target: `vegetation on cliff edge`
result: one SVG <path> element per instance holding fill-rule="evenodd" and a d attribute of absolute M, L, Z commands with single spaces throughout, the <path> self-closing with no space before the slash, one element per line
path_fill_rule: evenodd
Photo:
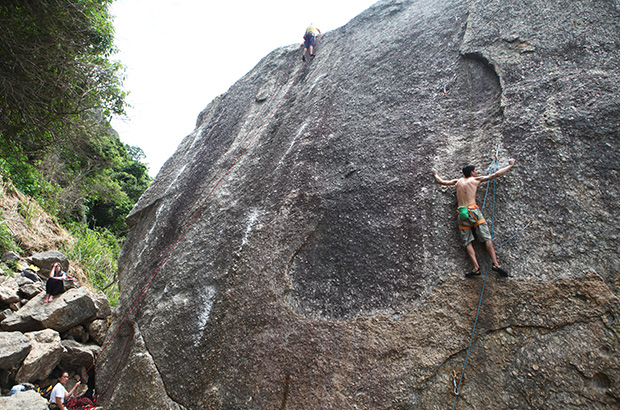
<path fill-rule="evenodd" d="M 33 2 L 18 0 L 7 0 L 0 3 L 0 174 L 12 181 L 16 188 L 34 199 L 53 217 L 84 241 L 82 249 L 63 250 L 90 262 L 84 264 L 93 269 L 91 283 L 101 289 L 110 278 L 109 272 L 114 271 L 120 243 L 128 231 L 124 218 L 151 181 L 141 148 L 124 145 L 110 125 L 112 115 L 124 115 L 126 92 L 122 89 L 123 66 L 110 58 L 115 51 L 112 18 L 108 11 L 112 0 L 40 0 Z M 0 245 L 3 251 L 16 247 L 8 237 L 0 219 Z M 114 261 L 102 268 L 97 254 Z"/>

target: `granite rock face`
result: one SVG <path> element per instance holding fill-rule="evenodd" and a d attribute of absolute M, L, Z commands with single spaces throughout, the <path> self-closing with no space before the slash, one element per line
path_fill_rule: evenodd
<path fill-rule="evenodd" d="M 95 294 L 85 287 L 68 290 L 56 297 L 56 303 L 43 303 L 44 294 L 42 293 L 32 299 L 22 308 L 1 322 L 2 330 L 9 331 L 30 331 L 48 328 L 63 332 L 75 326 L 93 319 L 97 316 L 99 311 L 111 312 L 106 299 L 100 295 Z"/>
<path fill-rule="evenodd" d="M 200 114 L 194 133 L 187 136 L 128 217 L 132 229 L 118 264 L 122 291 L 113 330 L 118 332 L 98 363 L 98 382 L 108 389 L 104 399 L 111 408 L 142 408 L 227 409 L 266 408 L 327 409 L 446 409 L 454 402 L 452 370 L 462 370 L 484 282 L 485 292 L 458 403 L 458 409 L 577 408 L 603 409 L 620 407 L 619 243 L 620 163 L 620 4 L 616 1 L 399 0 L 379 2 L 341 28 L 326 34 L 320 41 L 315 58 L 303 65 L 297 45 L 276 49 Z M 429 170 L 435 167 L 444 178 L 458 178 L 463 165 L 475 164 L 482 174 L 496 156 L 501 167 L 514 157 L 517 166 L 478 197 L 498 244 L 520 233 L 498 249 L 500 260 L 513 277 L 463 278 L 470 268 L 456 225 L 454 188 L 437 186 Z M 486 252 L 477 246 L 481 264 L 486 271 Z"/>

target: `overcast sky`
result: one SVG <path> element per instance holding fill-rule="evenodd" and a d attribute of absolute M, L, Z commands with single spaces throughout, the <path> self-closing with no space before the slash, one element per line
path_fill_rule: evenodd
<path fill-rule="evenodd" d="M 276 48 L 302 42 L 302 37 L 306 27 L 312 22 L 324 33 L 344 25 L 378 0 L 315 0 L 310 2 L 285 0 L 240 1 L 190 0 L 116 0 L 110 9 L 114 18 L 116 46 L 121 50 L 114 58 L 121 61 L 126 67 L 125 89 L 131 92 L 127 100 L 131 106 L 126 119 L 114 119 L 112 124 L 124 143 L 142 148 L 145 153 L 150 175 L 155 176 L 165 161 L 171 156 L 182 139 L 193 131 L 198 114 L 217 96 L 225 92 L 239 79 L 248 72 L 265 56 Z"/>

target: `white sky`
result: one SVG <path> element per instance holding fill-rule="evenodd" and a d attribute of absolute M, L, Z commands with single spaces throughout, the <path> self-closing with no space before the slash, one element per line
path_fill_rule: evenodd
<path fill-rule="evenodd" d="M 126 66 L 125 89 L 131 93 L 127 99 L 129 105 L 127 119 L 113 119 L 112 125 L 124 143 L 142 148 L 145 153 L 150 175 L 155 176 L 165 161 L 171 156 L 182 139 L 193 131 L 198 114 L 217 96 L 225 92 L 239 79 L 248 72 L 265 56 L 276 48 L 302 42 L 305 29 L 312 22 L 323 32 L 339 28 L 378 0 L 316 0 L 310 1 L 270 0 L 117 0 L 112 4 L 111 12 L 114 17 L 116 46 L 121 50 L 114 58 Z"/>

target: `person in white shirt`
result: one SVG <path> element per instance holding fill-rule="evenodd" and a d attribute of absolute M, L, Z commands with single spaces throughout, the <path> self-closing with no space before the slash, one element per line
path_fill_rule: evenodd
<path fill-rule="evenodd" d="M 65 386 L 69 378 L 68 372 L 63 372 L 61 376 L 58 379 L 59 382 L 56 384 L 51 393 L 49 401 L 51 409 L 55 409 L 66 410 L 64 403 L 68 399 L 72 396 L 80 384 L 79 380 L 70 391 L 66 390 Z"/>

